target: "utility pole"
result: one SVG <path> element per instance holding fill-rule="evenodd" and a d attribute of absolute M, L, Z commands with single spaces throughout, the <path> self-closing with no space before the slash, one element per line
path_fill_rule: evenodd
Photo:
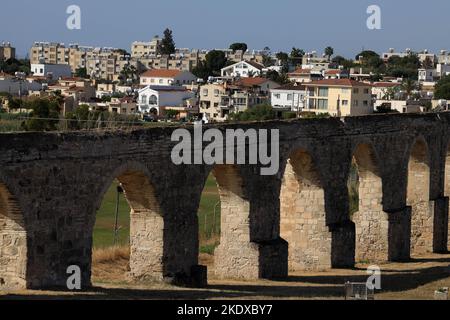
<path fill-rule="evenodd" d="M 120 194 L 123 193 L 123 189 L 122 189 L 121 185 L 118 185 L 116 191 L 116 199 L 115 216 L 114 235 L 114 246 L 116 246 L 118 242 L 118 235 L 119 229 L 118 225 L 119 209 Z"/>

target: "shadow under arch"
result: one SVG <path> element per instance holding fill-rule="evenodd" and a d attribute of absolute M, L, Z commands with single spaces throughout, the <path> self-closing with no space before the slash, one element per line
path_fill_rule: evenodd
<path fill-rule="evenodd" d="M 450 138 L 449 140 L 446 147 L 445 154 L 445 165 L 444 184 L 444 196 L 449 197 L 450 197 Z M 447 246 L 447 250 L 450 251 L 450 215 L 449 213 L 448 219 L 448 233 Z M 449 206 L 449 211 L 450 213 L 450 204 Z"/>
<path fill-rule="evenodd" d="M 410 148 L 408 164 L 407 187 L 407 205 L 411 207 L 411 238 L 410 242 L 411 254 L 415 255 L 433 252 L 433 233 L 434 215 L 430 200 L 430 160 L 428 144 L 422 136 L 418 136 L 414 141 Z"/>
<path fill-rule="evenodd" d="M 117 168 L 101 182 L 101 191 L 95 203 L 94 213 L 89 225 L 92 235 L 96 217 L 95 213 L 100 208 L 101 202 L 112 183 L 117 179 L 123 189 L 125 197 L 131 209 L 130 216 L 130 254 L 129 265 L 130 269 L 129 276 L 134 279 L 146 279 L 162 281 L 165 275 L 165 267 L 163 263 L 164 249 L 164 219 L 155 189 L 151 182 L 151 177 L 147 168 L 143 165 L 137 162 L 131 162 Z"/>
<path fill-rule="evenodd" d="M 355 225 L 355 261 L 385 262 L 389 260 L 389 218 L 387 213 L 383 211 L 383 182 L 379 164 L 379 158 L 373 146 L 370 142 L 363 142 L 356 145 L 352 154 L 352 166 L 356 168 L 357 180 L 358 204 L 357 211 L 351 214 L 351 219 Z"/>
<path fill-rule="evenodd" d="M 309 152 L 302 148 L 298 148 L 291 152 L 286 163 L 283 176 L 280 193 L 280 236 L 287 241 L 289 246 L 289 255 L 288 259 L 289 271 L 316 270 L 321 270 L 328 269 L 332 267 L 331 247 L 332 235 L 326 223 L 325 196 L 322 180 L 314 161 Z"/>
<path fill-rule="evenodd" d="M 24 219 L 23 213 L 16 198 L 9 190 L 5 184 L 0 181 L 0 290 L 18 290 L 25 289 L 30 286 L 31 282 L 28 272 L 28 237 Z"/>

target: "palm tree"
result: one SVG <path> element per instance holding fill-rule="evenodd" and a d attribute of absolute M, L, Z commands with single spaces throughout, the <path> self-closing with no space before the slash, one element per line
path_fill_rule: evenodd
<path fill-rule="evenodd" d="M 331 56 L 332 57 L 334 53 L 334 49 L 330 46 L 329 46 L 325 48 L 324 52 L 325 54 L 328 58 L 328 60 L 331 60 Z"/>
<path fill-rule="evenodd" d="M 401 86 L 402 90 L 406 93 L 407 100 L 409 100 L 413 91 L 417 90 L 417 85 L 415 81 L 409 78 L 407 78 L 407 79 L 403 81 Z"/>

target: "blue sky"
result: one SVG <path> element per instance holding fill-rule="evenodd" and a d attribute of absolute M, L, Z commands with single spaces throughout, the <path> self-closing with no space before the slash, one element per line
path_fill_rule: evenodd
<path fill-rule="evenodd" d="M 305 49 L 322 51 L 328 45 L 333 46 L 336 53 L 352 57 L 363 48 L 370 48 L 380 52 L 392 47 L 399 49 L 411 48 L 415 50 L 427 49 L 432 50 L 449 49 L 450 23 L 448 17 L 450 10 L 450 0 L 429 0 L 425 2 L 417 0 L 325 0 L 318 1 L 286 0 L 269 1 L 263 0 L 129 0 L 125 1 L 109 0 L 15 0 L 2 2 L 0 17 L 0 41 L 10 41 L 17 47 L 19 55 L 25 55 L 33 41 L 54 41 L 87 45 L 121 47 L 129 50 L 131 42 L 135 40 L 148 40 L 168 27 L 173 30 L 177 47 L 204 48 L 226 48 L 233 42 L 246 42 L 250 48 L 262 49 L 266 45 L 274 51 L 282 50 L 288 51 L 294 46 Z M 66 29 L 66 8 L 72 4 L 80 5 L 82 12 L 82 29 L 73 31 Z M 367 7 L 373 4 L 380 5 L 382 12 L 382 30 L 370 30 L 366 28 Z"/>

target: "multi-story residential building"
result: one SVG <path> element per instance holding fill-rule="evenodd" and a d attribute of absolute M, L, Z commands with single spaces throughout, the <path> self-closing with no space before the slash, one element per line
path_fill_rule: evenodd
<path fill-rule="evenodd" d="M 438 80 L 445 76 L 450 74 L 450 65 L 444 64 L 440 64 L 440 63 L 436 65 L 436 68 L 429 68 L 425 69 L 425 68 L 418 69 L 418 78 L 419 82 L 433 82 Z"/>
<path fill-rule="evenodd" d="M 264 68 L 264 66 L 260 64 L 253 61 L 241 61 L 221 69 L 221 73 L 222 77 L 256 77 L 261 75 Z"/>
<path fill-rule="evenodd" d="M 99 79 L 111 81 L 117 81 L 120 79 L 122 70 L 127 66 L 134 66 L 137 71 L 138 66 L 137 61 L 130 59 L 130 56 L 117 49 L 112 49 L 108 50 L 97 48 L 92 53 L 88 55 L 86 62 L 86 71 L 89 76 L 93 79 Z"/>
<path fill-rule="evenodd" d="M 304 106 L 306 102 L 306 89 L 304 85 L 294 84 L 290 83 L 270 90 L 271 94 L 271 104 L 274 110 L 279 111 L 277 112 L 293 111 L 297 112 L 303 110 Z"/>
<path fill-rule="evenodd" d="M 279 86 L 277 83 L 265 78 L 256 77 L 254 78 L 242 78 L 237 81 L 229 83 L 228 82 L 220 83 L 208 84 L 201 86 L 199 91 L 200 97 L 200 108 L 199 112 L 208 120 L 223 121 L 227 119 L 229 114 L 244 111 L 258 104 L 270 103 L 270 90 Z"/>
<path fill-rule="evenodd" d="M 150 85 L 138 91 L 138 109 L 141 114 L 152 114 L 156 116 L 164 115 L 164 109 L 171 107 L 183 107 L 191 103 L 187 101 L 195 97 L 196 94 L 182 86 L 150 86 Z"/>
<path fill-rule="evenodd" d="M 108 106 L 108 111 L 112 113 L 121 114 L 125 115 L 136 114 L 137 112 L 137 105 L 136 101 L 134 101 L 133 97 L 124 97 L 122 98 L 113 98 L 110 100 L 112 101 L 107 104 Z"/>
<path fill-rule="evenodd" d="M 117 81 L 124 66 L 131 64 L 137 67 L 137 61 L 132 61 L 128 55 L 122 50 L 114 48 L 99 48 L 80 46 L 76 44 L 72 44 L 67 47 L 62 43 L 35 42 L 30 50 L 30 60 L 31 64 L 61 64 L 70 65 L 73 74 L 79 69 L 86 68 L 87 74 L 97 79 Z"/>
<path fill-rule="evenodd" d="M 57 84 L 48 87 L 49 91 L 59 91 L 63 97 L 73 97 L 75 102 L 75 107 L 81 102 L 88 102 L 95 97 L 96 92 L 94 87 L 89 80 L 78 78 L 72 78 L 62 78 L 58 80 Z"/>
<path fill-rule="evenodd" d="M 304 84 L 306 88 L 307 103 L 302 111 L 312 112 L 317 114 L 322 113 L 327 113 L 333 116 L 354 116 L 370 114 L 374 111 L 373 107 L 371 85 L 369 84 L 348 79 L 330 79 L 326 80 L 315 81 Z"/>
<path fill-rule="evenodd" d="M 401 83 L 391 82 L 376 82 L 372 84 L 372 95 L 375 99 L 376 100 L 392 100 L 397 98 L 396 96 L 400 90 L 401 86 Z"/>
<path fill-rule="evenodd" d="M 201 86 L 199 92 L 199 112 L 204 115 L 205 119 L 213 119 L 217 121 L 221 121 L 225 120 L 229 112 L 228 103 L 224 103 L 224 98 L 228 99 L 229 95 L 229 91 L 227 87 L 227 83 L 212 83 Z"/>
<path fill-rule="evenodd" d="M 418 69 L 418 78 L 419 82 L 434 82 L 437 77 L 437 71 L 434 67 L 433 69 Z"/>
<path fill-rule="evenodd" d="M 16 49 L 13 47 L 12 47 L 11 43 L 7 42 L 3 42 L 0 46 L 0 60 L 5 60 L 14 59 L 16 56 Z"/>
<path fill-rule="evenodd" d="M 312 81 L 323 79 L 323 75 L 322 71 L 318 70 L 311 69 L 297 68 L 296 70 L 292 72 L 287 74 L 289 81 L 297 83 L 311 82 Z"/>
<path fill-rule="evenodd" d="M 388 52 L 382 54 L 382 59 L 386 62 L 392 57 L 398 57 L 403 58 L 415 53 L 410 49 L 406 49 L 405 52 L 395 52 L 395 48 L 390 48 Z M 420 62 L 423 63 L 427 61 L 431 62 L 433 65 L 436 61 L 436 55 L 433 53 L 429 53 L 428 50 L 424 50 L 416 54 L 418 57 Z"/>
<path fill-rule="evenodd" d="M 318 55 L 316 51 L 312 51 L 314 52 L 306 53 L 302 58 L 302 62 L 301 60 L 302 68 L 307 69 L 327 69 L 331 63 L 325 55 L 321 56 Z"/>
<path fill-rule="evenodd" d="M 450 65 L 450 52 L 449 52 L 446 50 L 441 50 L 440 53 L 437 58 L 439 64 L 445 64 Z"/>
<path fill-rule="evenodd" d="M 132 43 L 131 48 L 131 56 L 134 58 L 140 58 L 155 55 L 158 53 L 158 49 L 161 43 L 162 39 L 159 38 L 159 36 L 155 36 L 152 40 L 148 42 L 136 41 Z"/>
<path fill-rule="evenodd" d="M 324 70 L 324 79 L 345 79 L 350 77 L 350 73 L 349 70 L 334 69 Z"/>
<path fill-rule="evenodd" d="M 155 86 L 170 86 L 174 85 L 181 86 L 193 86 L 197 81 L 197 77 L 188 71 L 183 71 L 171 69 L 153 69 L 145 72 L 141 75 L 140 79 L 140 83 L 142 86 L 146 86 L 150 85 Z"/>

